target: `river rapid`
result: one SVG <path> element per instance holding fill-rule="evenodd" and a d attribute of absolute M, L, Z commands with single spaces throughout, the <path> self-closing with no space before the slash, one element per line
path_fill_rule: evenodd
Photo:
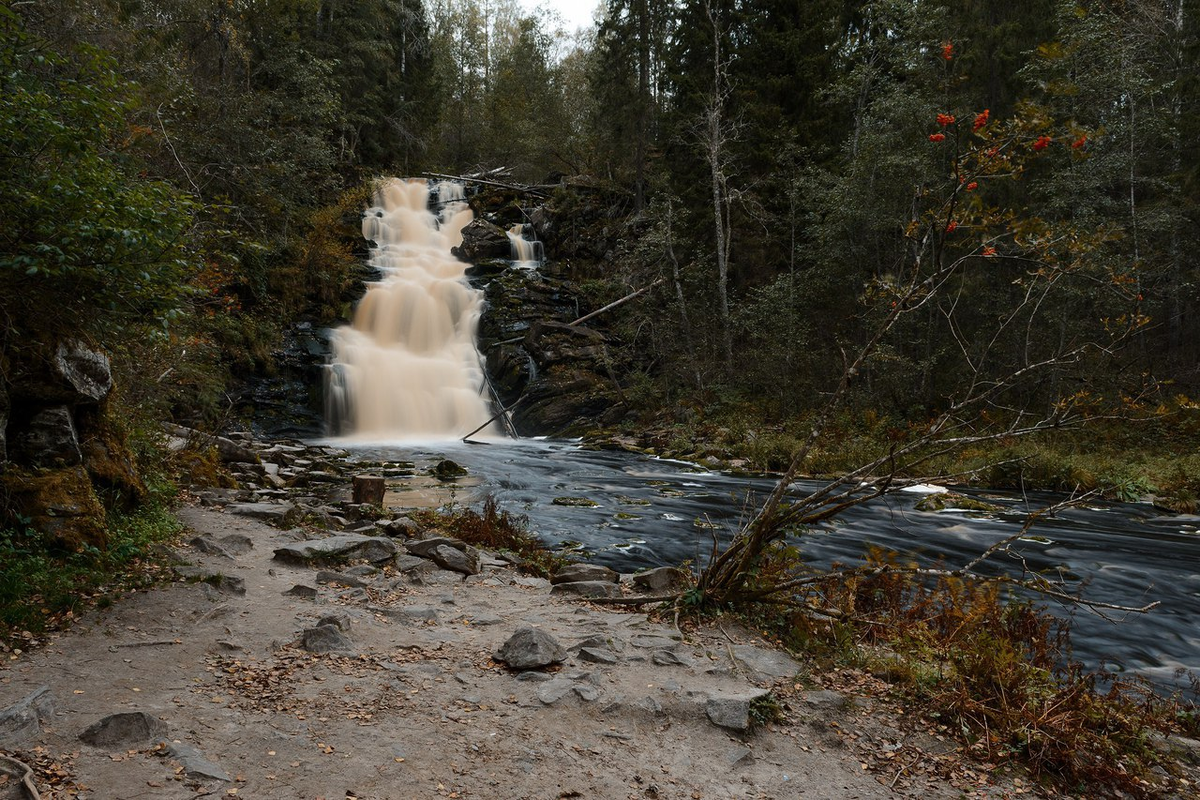
<path fill-rule="evenodd" d="M 447 457 L 466 467 L 471 475 L 455 488 L 429 492 L 429 482 L 418 488 L 401 478 L 390 481 L 392 504 L 405 505 L 404 492 L 422 491 L 425 504 L 472 503 L 491 493 L 502 508 L 528 516 L 530 526 L 549 546 L 573 549 L 588 560 L 628 572 L 645 567 L 705 562 L 715 535 L 725 541 L 773 485 L 769 478 L 734 476 L 681 462 L 616 451 L 591 451 L 565 441 L 521 440 L 485 444 L 411 443 L 351 445 L 352 458 L 373 461 L 411 461 L 426 464 Z M 1148 614 L 1117 615 L 1117 622 L 1050 603 L 1051 612 L 1071 616 L 1074 656 L 1091 669 L 1141 674 L 1161 687 L 1188 687 L 1188 672 L 1200 673 L 1200 636 L 1193 621 L 1200 612 L 1200 517 L 1168 514 L 1144 504 L 1095 503 L 1040 520 L 1013 549 L 1021 557 L 998 555 L 993 566 L 1020 572 L 1022 560 L 1033 570 L 1058 572 L 1090 599 L 1135 607 L 1157 600 L 1161 605 Z M 994 543 L 1018 531 L 1028 512 L 1048 505 L 1058 498 L 963 490 L 1003 508 L 1001 512 L 917 511 L 920 492 L 897 492 L 850 509 L 835 520 L 805 534 L 799 542 L 807 561 L 818 566 L 858 562 L 870 544 L 951 566 L 962 566 Z M 809 484 L 797 482 L 796 491 L 802 492 Z"/>

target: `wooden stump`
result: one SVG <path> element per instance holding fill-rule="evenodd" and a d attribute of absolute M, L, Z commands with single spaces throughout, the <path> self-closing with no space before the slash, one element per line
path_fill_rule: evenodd
<path fill-rule="evenodd" d="M 370 475 L 355 475 L 352 480 L 353 503 L 358 504 L 365 504 L 382 507 L 385 488 L 385 481 L 383 477 Z"/>

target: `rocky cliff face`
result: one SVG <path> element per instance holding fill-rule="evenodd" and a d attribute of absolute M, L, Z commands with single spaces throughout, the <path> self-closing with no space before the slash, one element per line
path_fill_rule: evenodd
<path fill-rule="evenodd" d="M 109 414 L 108 403 L 114 385 L 107 356 L 77 340 L 65 339 L 53 345 L 21 349 L 7 370 L 8 389 L 0 394 L 0 487 L 4 525 L 32 529 L 54 546 L 75 551 L 86 545 L 102 547 L 106 541 L 103 497 L 109 503 L 134 503 L 146 493 L 132 456 Z"/>
<path fill-rule="evenodd" d="M 459 254 L 477 265 L 468 272 L 474 285 L 484 291 L 487 302 L 480 326 L 479 342 L 488 373 L 502 402 L 512 407 L 513 422 L 521 435 L 577 435 L 589 429 L 615 422 L 625 412 L 616 366 L 600 318 L 594 328 L 569 324 L 591 310 L 581 298 L 579 282 L 604 272 L 607 255 L 615 247 L 606 234 L 604 203 L 589 202 L 576 191 L 565 191 L 543 204 L 521 209 L 516 197 L 503 203 L 481 197 L 473 202 L 480 216 L 465 237 Z M 549 258 L 537 271 L 512 269 L 493 232 L 512 221 L 531 223 Z"/>

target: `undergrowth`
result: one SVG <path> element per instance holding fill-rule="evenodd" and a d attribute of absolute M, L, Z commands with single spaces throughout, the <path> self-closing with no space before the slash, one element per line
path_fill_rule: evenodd
<path fill-rule="evenodd" d="M 515 515 L 506 510 L 500 510 L 494 497 L 490 495 L 485 498 L 480 511 L 467 508 L 455 509 L 448 511 L 426 511 L 415 514 L 420 522 L 441 529 L 448 535 L 468 543 L 513 556 L 518 559 L 520 568 L 533 575 L 547 578 L 570 562 L 568 558 L 549 550 L 527 527 L 528 519 L 522 515 Z"/>
<path fill-rule="evenodd" d="M 110 510 L 107 518 L 108 542 L 105 548 L 86 546 L 78 552 L 66 552 L 47 546 L 39 533 L 23 526 L 0 529 L 0 636 L 0 642 L 13 646 L 31 643 L 42 633 L 68 623 L 84 606 L 110 604 L 115 594 L 150 585 L 156 581 L 159 567 L 149 555 L 151 544 L 173 539 L 183 527 L 169 510 L 174 491 L 173 484 L 160 479 L 148 481 L 148 498 L 132 511 Z"/>
<path fill-rule="evenodd" d="M 755 608 L 751 613 L 756 624 L 770 627 L 789 647 L 826 663 L 865 669 L 888 681 L 913 707 L 964 740 L 970 752 L 989 762 L 1018 764 L 1043 783 L 1072 791 L 1085 786 L 1094 797 L 1112 790 L 1145 797 L 1149 790 L 1143 779 L 1163 758 L 1150 744 L 1155 732 L 1195 735 L 1198 727 L 1195 703 L 1157 695 L 1147 683 L 1088 674 L 1070 659 L 1067 624 L 1026 600 L 1009 596 L 996 584 L 947 576 L 929 580 L 886 570 L 868 579 L 831 575 L 784 604 Z M 780 548 L 762 567 L 764 581 L 800 567 L 795 548 Z M 898 565 L 896 555 L 873 550 L 867 558 L 870 566 Z"/>
<path fill-rule="evenodd" d="M 1137 420 L 1103 420 L 1073 429 L 1048 430 L 1036 436 L 998 439 L 939 455 L 921 464 L 919 474 L 899 473 L 901 479 L 952 475 L 955 482 L 997 489 L 1070 492 L 1096 490 L 1109 500 L 1135 502 L 1152 494 L 1160 505 L 1184 513 L 1194 513 L 1200 505 L 1200 409 L 1179 402 L 1154 417 Z M 636 437 L 637 445 L 665 456 L 700 462 L 712 458 L 752 472 L 784 470 L 796 448 L 809 432 L 813 420 L 804 414 L 784 420 L 770 420 L 751 402 L 728 402 L 703 414 L 665 407 L 646 412 L 627 424 L 625 435 Z M 903 419 L 865 410 L 844 412 L 830 421 L 820 442 L 812 449 L 802 471 L 808 476 L 842 475 L 892 450 L 912 424 Z"/>

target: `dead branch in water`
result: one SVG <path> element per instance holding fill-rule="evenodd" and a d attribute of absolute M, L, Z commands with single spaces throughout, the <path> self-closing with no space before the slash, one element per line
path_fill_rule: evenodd
<path fill-rule="evenodd" d="M 425 172 L 425 176 L 439 179 L 478 184 L 511 190 L 545 199 L 549 196 L 546 192 L 533 187 L 481 178 L 462 175 L 453 175 L 430 172 Z"/>

